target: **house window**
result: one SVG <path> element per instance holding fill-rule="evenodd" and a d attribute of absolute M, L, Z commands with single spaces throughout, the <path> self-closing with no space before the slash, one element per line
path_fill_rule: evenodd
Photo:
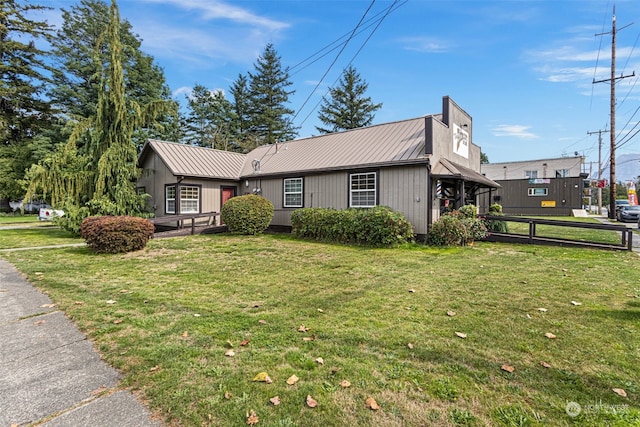
<path fill-rule="evenodd" d="M 532 179 L 537 179 L 538 177 L 538 171 L 536 170 L 525 170 L 525 178 Z"/>
<path fill-rule="evenodd" d="M 303 206 L 303 178 L 288 178 L 284 180 L 284 208 L 294 208 Z"/>
<path fill-rule="evenodd" d="M 555 171 L 555 177 L 558 178 L 564 178 L 569 177 L 569 169 L 561 169 Z"/>
<path fill-rule="evenodd" d="M 371 172 L 367 173 L 349 174 L 350 186 L 350 191 L 349 195 L 350 197 L 349 206 L 359 208 L 373 207 L 376 206 L 376 172 Z"/>
<path fill-rule="evenodd" d="M 166 186 L 165 189 L 165 213 L 170 214 L 175 214 L 175 197 L 176 187 L 174 186 Z"/>
<path fill-rule="evenodd" d="M 180 213 L 199 213 L 200 209 L 200 186 L 190 186 L 186 185 L 184 186 L 180 186 Z M 176 185 L 165 186 L 165 201 L 166 205 L 165 209 L 165 213 L 170 214 L 176 214 Z"/>
<path fill-rule="evenodd" d="M 528 188 L 528 196 L 547 196 L 548 194 L 548 188 Z"/>

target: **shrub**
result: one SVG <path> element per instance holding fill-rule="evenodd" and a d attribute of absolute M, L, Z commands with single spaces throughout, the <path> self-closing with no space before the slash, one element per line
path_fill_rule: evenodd
<path fill-rule="evenodd" d="M 221 218 L 228 227 L 231 232 L 242 234 L 251 235 L 259 234 L 266 230 L 271 222 L 274 212 L 273 204 L 267 199 L 261 196 L 255 195 L 245 195 L 232 198 L 223 205 L 221 213 Z"/>
<path fill-rule="evenodd" d="M 82 222 L 81 227 L 81 236 L 92 249 L 97 253 L 123 253 L 143 249 L 154 232 L 154 225 L 148 220 L 143 218 L 127 216 L 94 216 L 85 218 Z"/>
<path fill-rule="evenodd" d="M 457 215 L 445 214 L 440 217 L 440 219 L 432 225 L 428 233 L 428 243 L 437 246 L 443 246 L 462 245 L 466 231 L 465 226 Z"/>
<path fill-rule="evenodd" d="M 485 220 L 487 230 L 491 232 L 508 233 L 508 226 L 506 221 L 496 220 L 490 220 Z M 490 206 L 488 211 L 488 215 L 493 216 L 503 216 L 502 207 L 501 205 L 496 203 Z"/>
<path fill-rule="evenodd" d="M 429 232 L 428 237 L 429 243 L 438 246 L 465 245 L 474 241 L 483 239 L 487 237 L 487 227 L 484 220 L 477 217 L 477 208 L 473 205 L 466 205 L 458 210 L 443 215 L 437 222 L 433 224 Z"/>
<path fill-rule="evenodd" d="M 397 212 L 386 206 L 379 206 L 368 209 L 349 209 L 341 210 L 322 208 L 305 208 L 294 211 L 291 218 L 292 226 L 292 234 L 298 237 L 341 243 L 352 243 L 376 246 L 388 246 L 413 240 L 414 236 L 413 227 L 404 217 L 401 213 Z"/>

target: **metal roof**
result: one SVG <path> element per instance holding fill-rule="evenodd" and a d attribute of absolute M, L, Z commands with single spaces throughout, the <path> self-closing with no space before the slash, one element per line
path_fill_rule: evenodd
<path fill-rule="evenodd" d="M 175 176 L 182 176 L 227 179 L 239 179 L 245 160 L 245 154 L 177 143 L 149 139 L 145 144 L 140 155 L 140 161 L 144 158 L 151 147 L 158 155 Z"/>
<path fill-rule="evenodd" d="M 481 174 L 469 168 L 459 165 L 444 158 L 441 158 L 437 164 L 432 168 L 432 175 L 435 177 L 461 179 L 467 181 L 479 183 L 483 186 L 495 188 L 500 188 L 501 185 Z"/>
<path fill-rule="evenodd" d="M 312 137 L 298 139 L 282 143 L 259 147 L 247 154 L 246 161 L 241 173 L 242 178 L 249 177 L 284 174 L 304 173 L 379 166 L 394 164 L 424 163 L 429 157 L 425 152 L 425 128 L 426 116 L 412 119 L 388 123 Z"/>

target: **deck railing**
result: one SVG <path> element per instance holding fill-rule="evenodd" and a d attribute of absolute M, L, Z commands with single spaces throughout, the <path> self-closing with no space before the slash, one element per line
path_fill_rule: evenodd
<path fill-rule="evenodd" d="M 160 224 L 172 223 L 175 222 L 177 230 L 184 228 L 184 223 L 190 221 L 191 235 L 195 234 L 196 225 L 195 220 L 202 218 L 208 218 L 207 222 L 207 226 L 216 226 L 216 218 L 221 214 L 218 212 L 206 212 L 208 213 L 188 214 L 170 215 L 148 219 L 155 225 Z"/>
<path fill-rule="evenodd" d="M 504 232 L 498 232 L 490 231 L 490 234 L 486 240 L 491 241 L 500 241 L 535 244 L 550 244 L 589 247 L 609 249 L 632 250 L 633 229 L 625 226 L 610 224 L 599 224 L 570 221 L 544 219 L 507 216 L 497 216 L 483 215 L 480 217 L 493 221 L 502 221 L 528 224 L 528 233 Z M 579 239 L 574 239 L 562 236 L 555 236 L 543 235 L 539 230 L 538 225 L 545 225 L 552 226 L 594 230 L 613 231 L 619 233 L 620 243 Z"/>

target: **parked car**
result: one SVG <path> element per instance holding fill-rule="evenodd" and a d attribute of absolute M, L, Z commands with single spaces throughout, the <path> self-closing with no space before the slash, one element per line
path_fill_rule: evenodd
<path fill-rule="evenodd" d="M 40 221 L 51 220 L 55 217 L 61 217 L 64 215 L 64 211 L 60 210 L 56 210 L 49 207 L 50 208 L 40 208 L 38 218 Z"/>
<path fill-rule="evenodd" d="M 640 216 L 640 206 L 636 205 L 626 205 L 621 207 L 618 211 L 617 216 L 618 221 L 625 222 L 635 222 L 639 220 Z"/>
<path fill-rule="evenodd" d="M 630 204 L 628 199 L 617 199 L 615 200 L 616 210 L 616 214 L 618 213 L 623 206 L 629 206 Z"/>

